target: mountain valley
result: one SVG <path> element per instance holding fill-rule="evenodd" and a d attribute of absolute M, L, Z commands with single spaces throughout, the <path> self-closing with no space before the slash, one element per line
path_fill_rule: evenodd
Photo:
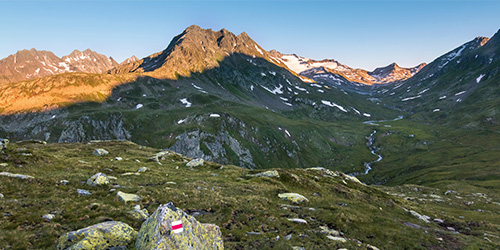
<path fill-rule="evenodd" d="M 62 233 L 108 220 L 121 220 L 138 230 L 142 222 L 129 216 L 130 205 L 123 205 L 108 188 L 86 186 L 83 182 L 98 171 L 118 177 L 112 181 L 113 188 L 140 195 L 143 199 L 135 203 L 152 212 L 158 205 L 171 201 L 185 210 L 206 212 L 197 217 L 200 221 L 218 224 L 221 230 L 225 246 L 230 249 L 278 248 L 285 249 L 302 246 L 306 249 L 494 249 L 500 247 L 500 201 L 498 195 L 500 188 L 500 31 L 490 38 L 478 37 L 428 63 L 404 69 L 395 63 L 370 71 L 352 68 L 332 59 L 317 61 L 293 54 L 289 55 L 273 50 L 267 51 L 245 33 L 236 35 L 227 30 L 214 31 L 193 25 L 174 38 L 164 50 L 141 59 L 132 57 L 119 64 L 111 58 L 89 50 L 76 51 L 60 59 L 49 51 L 23 50 L 0 61 L 0 137 L 12 141 L 1 155 L 2 171 L 35 176 L 26 181 L 1 176 L 0 192 L 1 230 L 8 232 L 0 236 L 0 242 L 7 242 L 6 249 L 51 248 Z M 289 204 L 277 198 L 283 192 L 299 193 L 310 199 L 305 205 Z M 112 153 L 102 157 L 91 155 L 96 148 L 104 148 Z M 185 165 L 193 159 L 203 159 L 205 164 L 194 168 Z M 158 163 L 147 159 L 161 152 L 168 152 Z M 52 212 L 57 218 L 52 222 L 42 219 L 42 214 Z M 92 196 L 75 195 L 77 189 L 90 189 Z M 278 176 L 255 176 L 275 170 Z M 138 167 L 148 167 L 148 172 L 136 174 Z M 21 229 L 33 232 L 15 235 Z M 306 223 L 287 220 L 302 218 Z M 60 180 L 68 180 L 70 184 L 60 184 Z"/>

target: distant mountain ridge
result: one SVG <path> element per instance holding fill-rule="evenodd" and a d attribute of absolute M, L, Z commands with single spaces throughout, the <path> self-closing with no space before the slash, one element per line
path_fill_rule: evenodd
<path fill-rule="evenodd" d="M 343 80 L 366 85 L 383 84 L 405 80 L 410 78 L 421 70 L 427 64 L 423 63 L 411 68 L 404 68 L 394 63 L 387 66 L 378 68 L 371 72 L 363 69 L 355 69 L 342 64 L 335 60 L 331 59 L 320 60 L 320 61 L 315 60 L 293 54 L 283 54 L 275 50 L 270 53 L 278 57 L 286 64 L 288 68 L 300 75 L 305 76 L 314 80 L 327 78 L 334 79 L 339 81 Z"/>
<path fill-rule="evenodd" d="M 73 72 L 103 73 L 112 68 L 119 65 L 113 58 L 98 53 L 89 49 L 83 51 L 75 50 L 70 54 L 61 58 L 57 57 L 53 52 L 33 49 L 27 50 L 22 50 L 1 60 L 0 61 L 0 84 L 38 78 L 64 73 Z"/>

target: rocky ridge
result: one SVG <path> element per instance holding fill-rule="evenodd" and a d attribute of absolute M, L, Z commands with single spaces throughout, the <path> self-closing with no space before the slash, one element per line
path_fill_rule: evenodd
<path fill-rule="evenodd" d="M 61 58 L 57 57 L 53 52 L 43 50 L 39 51 L 33 48 L 29 50 L 22 50 L 1 60 L 0 61 L 0 84 L 3 84 L 20 81 L 38 78 L 59 74 L 73 72 L 103 73 L 112 68 L 119 65 L 113 58 L 105 56 L 89 49 L 83 51 L 75 50 L 70 54 Z"/>

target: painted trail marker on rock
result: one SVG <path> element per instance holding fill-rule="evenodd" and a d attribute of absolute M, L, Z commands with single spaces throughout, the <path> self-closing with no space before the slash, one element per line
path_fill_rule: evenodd
<path fill-rule="evenodd" d="M 184 231 L 183 230 L 182 222 L 183 221 L 180 220 L 172 222 L 172 229 L 174 234 L 180 233 Z"/>

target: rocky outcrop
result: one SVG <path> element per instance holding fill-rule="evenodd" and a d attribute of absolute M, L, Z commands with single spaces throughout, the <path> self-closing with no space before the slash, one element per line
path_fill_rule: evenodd
<path fill-rule="evenodd" d="M 175 144 L 168 149 L 192 158 L 202 158 L 205 160 L 217 162 L 223 164 L 228 164 L 228 153 L 226 149 L 227 148 L 231 149 L 238 157 L 239 161 L 239 166 L 250 168 L 254 168 L 255 166 L 251 152 L 245 148 L 234 138 L 226 131 L 220 131 L 216 134 L 212 134 L 201 131 L 193 131 L 189 132 L 186 132 L 177 136 Z M 205 147 L 208 149 L 209 153 L 203 151 L 201 147 Z"/>
<path fill-rule="evenodd" d="M 180 209 L 176 208 L 171 202 L 167 204 L 159 206 L 157 210 L 144 222 L 139 232 L 135 246 L 137 250 L 148 249 L 223 249 L 223 243 L 221 231 L 218 226 L 211 224 L 204 224 L 200 223 L 193 217 L 187 214 Z"/>
<path fill-rule="evenodd" d="M 131 227 L 123 222 L 115 221 L 108 221 L 71 232 L 65 234 L 60 237 L 58 242 L 57 249 L 60 250 L 107 249 L 122 250 L 128 249 L 129 247 L 134 241 L 138 233 Z"/>

